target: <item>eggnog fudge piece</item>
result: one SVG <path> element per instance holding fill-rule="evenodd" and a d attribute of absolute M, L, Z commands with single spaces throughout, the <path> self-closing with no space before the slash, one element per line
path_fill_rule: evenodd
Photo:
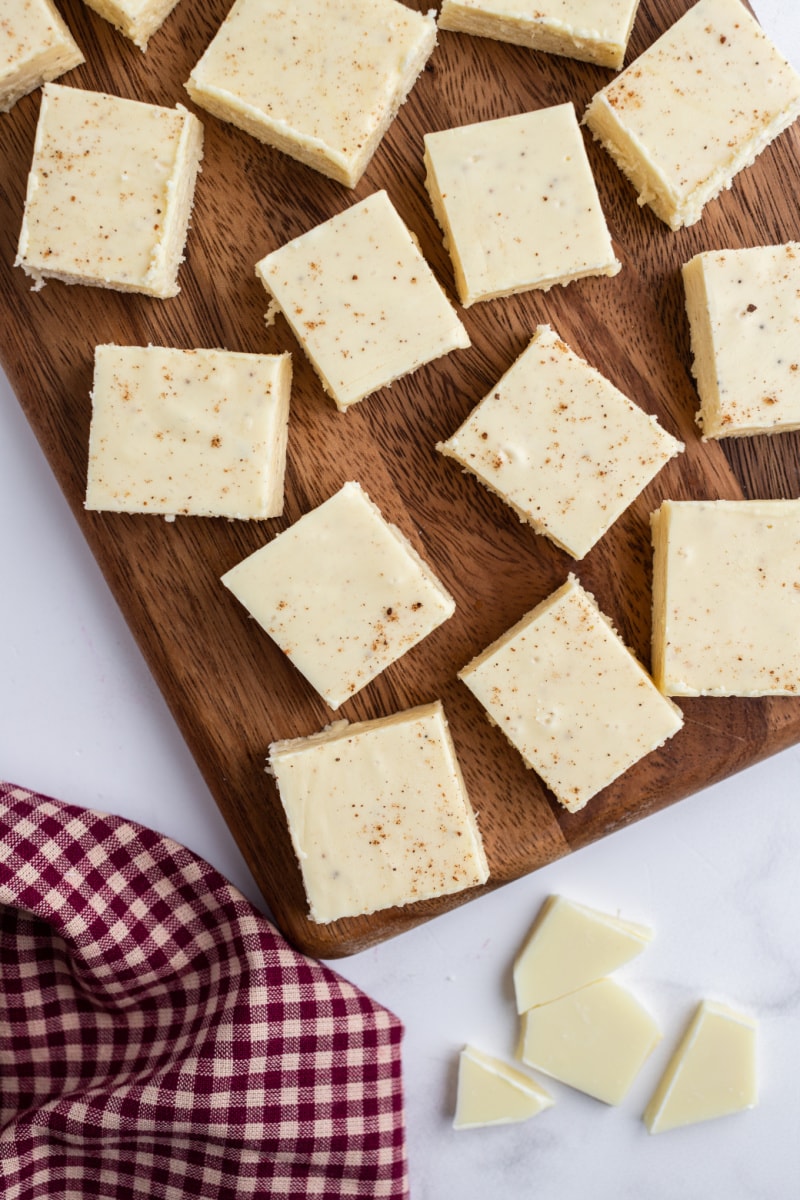
<path fill-rule="evenodd" d="M 700 0 L 610 84 L 594 95 L 583 119 L 637 190 L 639 204 L 648 204 L 673 230 L 699 221 L 705 204 L 730 185 L 734 177 L 800 114 L 800 77 L 779 53 L 740 0 Z"/>
<path fill-rule="evenodd" d="M 426 186 L 453 263 L 457 292 L 463 305 L 536 288 L 542 290 L 590 275 L 616 275 L 620 269 L 606 224 L 573 106 L 569 103 L 425 135 Z"/>
<path fill-rule="evenodd" d="M 441 355 L 470 344 L 468 335 L 421 254 L 417 244 L 383 190 L 378 192 L 267 255 L 255 268 L 274 304 L 284 315 L 340 411 Z"/>
<path fill-rule="evenodd" d="M 146 50 L 149 38 L 155 33 L 178 2 L 178 0 L 83 0 L 87 5 L 112 24 L 125 36 L 134 42 L 142 51 Z"/>
<path fill-rule="evenodd" d="M 464 1129 L 512 1123 L 526 1120 L 552 1106 L 554 1102 L 551 1096 L 528 1075 L 498 1059 L 468 1045 L 460 1052 L 454 1129 Z"/>
<path fill-rule="evenodd" d="M 164 298 L 178 294 L 177 274 L 184 247 L 202 149 L 202 124 L 181 106 L 171 109 L 50 83 L 44 87 L 16 263 L 41 286 L 47 278 L 137 292 Z"/>
<path fill-rule="evenodd" d="M 561 55 L 619 69 L 622 65 L 639 0 L 444 0 L 438 27 L 518 44 L 540 51 Z"/>
<path fill-rule="evenodd" d="M 718 1002 L 705 1000 L 700 1003 L 679 1045 L 673 1055 L 645 1111 L 643 1119 L 650 1133 L 656 1133 L 741 1111 L 756 1105 L 758 1096 L 756 1053 L 757 1021 Z"/>
<path fill-rule="evenodd" d="M 665 501 L 651 517 L 654 553 L 652 661 L 654 679 L 665 695 L 684 696 L 710 695 L 727 696 L 791 695 L 800 691 L 800 639 L 797 632 L 800 607 L 800 500 L 712 501 Z"/>
<path fill-rule="evenodd" d="M 226 573 L 221 579 L 334 710 L 455 612 L 454 601 L 398 529 L 387 522 L 357 482 L 348 482 L 332 497 Z"/>
<path fill-rule="evenodd" d="M 606 976 L 642 952 L 653 938 L 649 928 L 597 911 L 555 894 L 545 902 L 524 945 L 514 962 L 513 977 L 518 1012 L 522 1013 L 533 1006 L 546 1003 Z"/>
<path fill-rule="evenodd" d="M 423 14 L 393 0 L 302 0 L 288 5 L 284 0 L 237 0 L 208 49 L 195 67 L 186 86 L 193 100 L 216 116 L 239 127 L 251 135 L 349 187 L 355 186 L 437 42 L 434 13 Z"/>
<path fill-rule="evenodd" d="M 663 744 L 681 728 L 683 718 L 677 707 L 658 692 L 652 681 L 586 591 L 573 576 L 458 673 L 483 706 L 490 720 L 497 725 L 568 810 L 576 811 L 642 757 Z"/>
<path fill-rule="evenodd" d="M 655 1020 L 632 993 L 611 979 L 605 978 L 551 1002 L 528 1010 L 522 1017 L 522 1037 L 521 1058 L 524 1063 L 610 1105 L 617 1105 L 624 1099 L 645 1061 L 662 1037 Z"/>
<path fill-rule="evenodd" d="M 53 80 L 85 61 L 83 54 L 51 0 L 0 0 L 0 112 L 7 112 L 22 97 L 48 81 Z"/>
<path fill-rule="evenodd" d="M 800 429 L 800 347 L 797 340 L 800 327 L 800 243 L 746 249 L 711 251 L 696 255 L 683 268 L 687 315 L 690 323 L 693 368 L 701 403 L 697 419 L 706 439 Z"/>
<path fill-rule="evenodd" d="M 669 459 L 682 450 L 684 445 L 665 432 L 656 419 L 636 406 L 596 370 L 576 355 L 549 326 L 539 326 L 530 344 L 459 429 L 436 448 L 459 463 L 504 500 L 527 522 L 576 559 L 585 555 Z"/>
<path fill-rule="evenodd" d="M 458 892 L 486 881 L 489 873 L 477 823 L 467 795 L 441 704 L 436 702 L 381 719 L 352 724 L 342 721 L 315 735 L 272 744 L 268 762 L 275 777 L 300 866 L 312 920 L 323 923 Z"/>
<path fill-rule="evenodd" d="M 282 511 L 291 372 L 291 356 L 236 353 L 220 350 L 104 345 L 96 347 L 90 435 L 86 509 L 260 519 L 278 516 Z"/>

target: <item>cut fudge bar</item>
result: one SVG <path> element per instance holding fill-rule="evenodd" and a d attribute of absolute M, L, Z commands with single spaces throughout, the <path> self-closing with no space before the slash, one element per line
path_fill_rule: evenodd
<path fill-rule="evenodd" d="M 178 294 L 177 275 L 183 252 L 202 151 L 202 124 L 182 107 L 172 109 L 50 83 L 44 87 L 16 263 L 40 285 L 48 278 L 144 293 L 163 298 Z"/>
<path fill-rule="evenodd" d="M 485 882 L 489 872 L 475 816 L 469 802 L 441 704 L 437 702 L 380 719 L 353 724 L 340 722 L 313 736 L 274 743 L 270 748 L 269 765 L 276 779 L 302 874 L 312 920 L 322 923 L 457 892 Z"/>
<path fill-rule="evenodd" d="M 291 377 L 291 356 L 246 354 L 223 351 L 104 345 L 96 347 L 86 509 L 260 519 L 281 515 Z"/>
<path fill-rule="evenodd" d="M 9 111 L 18 100 L 46 82 L 54 80 L 85 61 L 83 54 L 51 0 L 0 0 L 0 112 Z"/>
<path fill-rule="evenodd" d="M 705 204 L 719 194 L 800 112 L 800 77 L 778 52 L 740 0 L 700 0 L 609 85 L 594 96 L 583 119 L 639 193 L 639 204 L 648 204 L 673 230 L 699 221 Z"/>

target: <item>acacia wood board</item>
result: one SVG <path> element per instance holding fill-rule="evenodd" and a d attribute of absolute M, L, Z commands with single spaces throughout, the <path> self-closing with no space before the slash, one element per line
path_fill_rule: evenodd
<path fill-rule="evenodd" d="M 309 921 L 298 868 L 277 794 L 264 766 L 269 742 L 315 732 L 335 716 L 219 581 L 220 575 L 352 478 L 360 481 L 385 515 L 406 533 L 457 600 L 457 614 L 342 707 L 336 716 L 360 721 L 442 698 L 487 850 L 493 887 L 517 878 L 800 739 L 800 698 L 682 700 L 683 730 L 572 816 L 561 808 L 455 677 L 456 671 L 575 571 L 645 665 L 649 663 L 651 568 L 649 514 L 663 498 L 789 497 L 800 493 L 800 439 L 794 434 L 703 444 L 699 438 L 679 266 L 699 250 L 774 243 L 800 238 L 800 130 L 788 129 L 691 228 L 674 233 L 643 208 L 609 157 L 585 134 L 587 149 L 622 270 L 620 274 L 458 309 L 473 342 L 341 414 L 334 409 L 283 320 L 265 326 L 266 295 L 254 275 L 254 263 L 271 250 L 380 188 L 386 189 L 454 303 L 453 273 L 424 189 L 423 134 L 572 100 L 580 116 L 593 93 L 614 76 L 609 70 L 496 42 L 441 31 L 438 47 L 356 189 L 348 190 L 202 112 L 206 150 L 177 298 L 168 301 L 52 282 L 38 293 L 14 262 L 39 103 L 37 92 L 0 118 L 0 355 L 10 380 L 86 537 L 280 928 L 295 945 L 316 956 L 335 957 L 363 949 L 480 894 L 480 890 L 323 926 Z M 109 342 L 293 353 L 294 373 L 284 516 L 268 523 L 91 513 L 84 510 L 93 346 Z M 433 449 L 455 429 L 524 348 L 537 324 L 545 322 L 686 444 L 686 451 L 666 467 L 585 559 L 578 564 L 518 520 L 513 511 Z M 78 0 L 63 0 L 62 10 L 88 61 L 61 82 L 167 105 L 190 104 L 183 83 L 227 11 L 229 0 L 179 4 L 143 55 Z M 642 0 L 626 62 L 642 51 L 688 7 L 686 0 Z"/>

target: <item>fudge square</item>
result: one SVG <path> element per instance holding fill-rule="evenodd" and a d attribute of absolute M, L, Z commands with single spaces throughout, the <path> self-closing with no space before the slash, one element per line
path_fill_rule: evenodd
<path fill-rule="evenodd" d="M 656 684 L 666 695 L 683 696 L 713 695 L 728 696 L 792 695 L 800 692 L 800 500 L 665 501 L 651 517 L 654 553 L 653 596 L 652 667 Z"/>
<path fill-rule="evenodd" d="M 450 439 L 436 446 L 441 453 L 453 458 L 511 506 L 519 516 L 575 558 L 582 558 L 662 467 L 684 446 L 568 347 L 549 326 L 538 326 L 528 347 Z"/>
<path fill-rule="evenodd" d="M 466 790 L 441 704 L 436 702 L 380 719 L 353 724 L 338 722 L 320 733 L 270 745 L 269 764 L 278 785 L 313 920 L 322 923 L 454 893 L 487 881 L 489 872 L 479 830 Z"/>
<path fill-rule="evenodd" d="M 222 581 L 334 710 L 453 614 L 456 604 L 401 532 L 388 523 L 357 482 L 348 482 L 333 496 L 223 575 Z"/>
<path fill-rule="evenodd" d="M 322 381 L 340 411 L 452 349 L 469 346 L 468 335 L 419 250 L 417 244 L 384 191 L 379 191 L 269 254 L 256 264 L 256 272 L 272 299 L 271 311 L 281 310 Z"/>
<path fill-rule="evenodd" d="M 178 294 L 177 274 L 183 252 L 202 150 L 203 130 L 198 119 L 179 106 L 173 109 L 50 83 L 44 87 L 16 263 L 40 285 L 48 278 L 138 292 L 163 298 Z"/>
<path fill-rule="evenodd" d="M 51 81 L 84 62 L 84 56 L 51 0 L 0 0 L 0 112 L 7 112 L 21 98 L 46 82 Z"/>
<path fill-rule="evenodd" d="M 534 49 L 618 69 L 622 66 L 628 42 L 640 0 L 444 0 L 439 20 L 439 28 L 502 40 Z"/>
<path fill-rule="evenodd" d="M 706 439 L 800 429 L 800 243 L 782 245 L 706 252 L 694 256 L 682 269 L 690 328 L 694 372 L 701 404 L 697 419 Z"/>
<path fill-rule="evenodd" d="M 425 135 L 426 186 L 453 265 L 458 296 L 464 305 L 536 288 L 544 290 L 590 275 L 615 275 L 619 270 L 573 106 L 569 103 Z"/>
<path fill-rule="evenodd" d="M 435 15 L 419 13 L 394 0 L 294 0 L 237 0 L 213 41 L 192 72 L 186 87 L 193 100 L 212 114 L 345 185 L 354 187 L 434 48 L 436 40 Z"/>
<path fill-rule="evenodd" d="M 86 4 L 111 23 L 125 36 L 134 42 L 142 51 L 146 50 L 149 38 L 161 25 L 179 0 L 83 0 Z"/>
<path fill-rule="evenodd" d="M 236 353 L 220 350 L 102 345 L 95 349 L 86 509 L 97 510 L 259 519 L 278 516 L 282 511 L 291 375 L 291 356 Z"/>
<path fill-rule="evenodd" d="M 700 0 L 610 84 L 594 95 L 583 119 L 639 193 L 638 203 L 650 205 L 656 215 L 674 230 L 699 221 L 705 204 L 731 185 L 733 178 L 800 114 L 800 77 L 780 54 L 739 0 Z"/>
<path fill-rule="evenodd" d="M 496 724 L 552 791 L 558 801 L 572 813 L 583 808 L 590 799 L 640 759 L 674 735 L 684 723 L 678 707 L 661 694 L 589 594 L 572 575 L 568 581 L 459 672 L 459 676 L 484 707 L 492 724 Z"/>

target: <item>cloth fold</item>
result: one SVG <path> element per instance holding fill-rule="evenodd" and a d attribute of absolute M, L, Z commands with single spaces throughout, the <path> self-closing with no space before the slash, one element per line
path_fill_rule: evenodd
<path fill-rule="evenodd" d="M 211 866 L 167 837 L 123 819 L 70 805 L 0 782 L 0 1194 L 4 1200 L 145 1200 L 240 1200 L 251 1197 L 371 1197 L 408 1198 L 408 1182 L 400 1050 L 403 1029 L 398 1019 L 328 968 L 295 952 L 260 913 Z"/>

